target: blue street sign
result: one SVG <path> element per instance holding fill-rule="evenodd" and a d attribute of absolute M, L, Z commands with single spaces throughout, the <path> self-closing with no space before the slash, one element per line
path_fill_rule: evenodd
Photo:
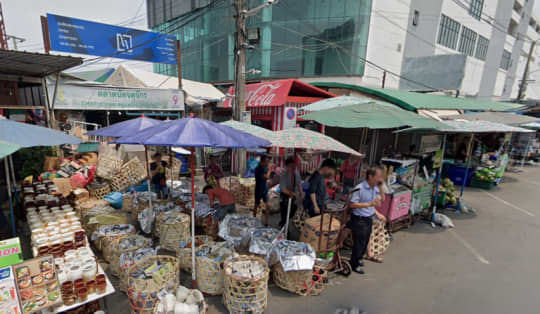
<path fill-rule="evenodd" d="M 51 50 L 73 53 L 145 61 L 159 63 L 176 64 L 176 37 L 172 35 L 168 35 L 152 32 L 144 31 L 112 25 L 99 23 L 68 17 L 50 14 L 47 14 Z"/>

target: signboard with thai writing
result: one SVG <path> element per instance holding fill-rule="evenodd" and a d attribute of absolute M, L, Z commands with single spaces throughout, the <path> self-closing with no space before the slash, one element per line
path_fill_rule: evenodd
<path fill-rule="evenodd" d="M 50 42 L 52 50 L 72 53 L 145 61 L 158 63 L 177 64 L 176 49 L 176 37 L 172 35 L 168 35 L 117 26 L 57 15 L 47 14 L 47 21 L 49 32 Z"/>
<path fill-rule="evenodd" d="M 16 264 L 23 262 L 22 253 L 20 242 L 18 237 L 2 241 L 0 241 L 0 267 L 10 266 Z"/>
<path fill-rule="evenodd" d="M 54 109 L 70 110 L 143 110 L 170 111 L 184 111 L 184 99 L 183 92 L 178 90 L 172 89 L 118 88 L 114 88 L 94 86 L 86 86 L 71 84 L 59 84 L 57 93 L 54 105 Z M 53 99 L 54 85 L 48 88 L 50 99 Z"/>

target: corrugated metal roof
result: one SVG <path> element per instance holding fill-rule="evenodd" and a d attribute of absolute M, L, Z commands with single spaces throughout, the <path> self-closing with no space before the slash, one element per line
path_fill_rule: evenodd
<path fill-rule="evenodd" d="M 431 109 L 440 110 L 444 109 L 457 110 L 501 111 L 515 110 L 524 106 L 520 104 L 505 103 L 488 100 L 469 98 L 458 98 L 439 95 L 426 94 L 411 92 L 396 90 L 376 88 L 348 84 L 332 82 L 317 82 L 310 84 L 320 87 L 329 87 L 355 90 L 360 92 L 378 97 L 401 107 L 407 110 L 414 111 L 421 109 Z"/>
<path fill-rule="evenodd" d="M 83 63 L 83 59 L 74 57 L 27 52 L 3 50 L 0 50 L 0 74 L 15 75 L 38 77 L 42 77 L 65 70 Z"/>

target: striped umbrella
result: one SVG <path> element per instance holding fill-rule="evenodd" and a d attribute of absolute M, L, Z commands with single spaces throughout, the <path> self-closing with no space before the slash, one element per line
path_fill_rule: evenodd
<path fill-rule="evenodd" d="M 341 152 L 358 156 L 362 156 L 364 155 L 334 139 L 326 135 L 306 129 L 297 127 L 274 132 L 272 133 L 272 137 L 270 140 L 273 146 L 285 148 L 293 148 Z"/>

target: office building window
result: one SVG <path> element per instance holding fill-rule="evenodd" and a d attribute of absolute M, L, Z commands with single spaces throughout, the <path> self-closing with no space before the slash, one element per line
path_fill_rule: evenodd
<path fill-rule="evenodd" d="M 476 48 L 475 57 L 475 58 L 485 61 L 486 59 L 488 49 L 489 45 L 489 40 L 486 38 L 480 35 L 478 37 L 478 43 Z"/>
<path fill-rule="evenodd" d="M 463 26 L 460 39 L 458 51 L 462 53 L 466 54 L 470 56 L 473 56 L 477 38 L 477 33 L 470 29 L 464 26 Z"/>
<path fill-rule="evenodd" d="M 483 9 L 484 1 L 485 0 L 471 0 L 469 10 L 469 14 L 475 18 L 479 20 L 481 19 Z"/>
<path fill-rule="evenodd" d="M 459 33 L 461 25 L 457 22 L 443 14 L 442 13 L 441 18 L 440 26 L 439 28 L 438 43 L 449 48 L 456 49 L 457 41 L 458 41 Z"/>
<path fill-rule="evenodd" d="M 501 60 L 500 67 L 501 68 L 505 70 L 508 70 L 511 65 L 511 54 L 509 51 L 505 50 L 504 49 Z"/>

